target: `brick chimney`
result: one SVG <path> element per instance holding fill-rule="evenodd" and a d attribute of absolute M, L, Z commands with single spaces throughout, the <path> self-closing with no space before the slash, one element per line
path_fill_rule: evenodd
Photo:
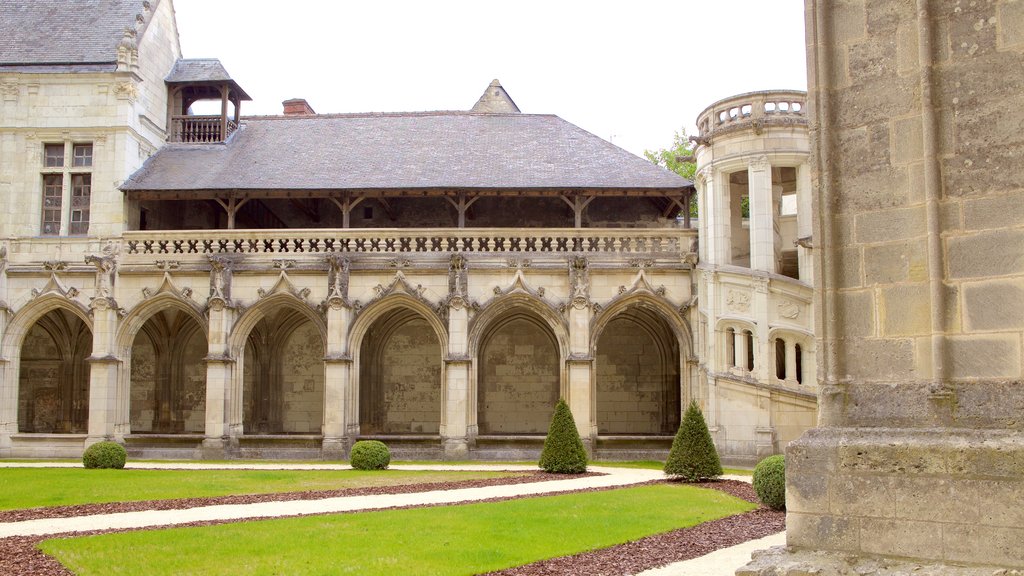
<path fill-rule="evenodd" d="M 315 115 L 315 112 L 305 99 L 298 98 L 296 99 L 290 99 L 283 102 L 283 112 L 285 116 L 306 115 Z"/>

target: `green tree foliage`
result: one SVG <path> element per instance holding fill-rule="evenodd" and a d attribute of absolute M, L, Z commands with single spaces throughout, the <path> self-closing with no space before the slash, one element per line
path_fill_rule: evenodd
<path fill-rule="evenodd" d="M 674 440 L 664 468 L 665 473 L 670 479 L 688 482 L 695 482 L 714 478 L 723 474 L 723 472 L 718 455 L 702 413 L 694 400 L 690 402 Z"/>
<path fill-rule="evenodd" d="M 585 472 L 587 468 L 587 455 L 568 405 L 564 399 L 558 399 L 539 462 L 539 467 L 548 472 L 570 474 L 577 474 Z"/>
<path fill-rule="evenodd" d="M 86 449 L 83 454 L 83 464 L 86 469 L 123 469 L 126 463 L 127 455 L 125 448 L 117 443 L 108 441 L 104 441 L 93 444 Z"/>
<path fill-rule="evenodd" d="M 767 507 L 777 510 L 784 510 L 786 502 L 785 495 L 785 461 L 783 455 L 774 455 L 764 459 L 756 465 L 753 474 L 752 483 L 759 500 Z"/>
<path fill-rule="evenodd" d="M 644 155 L 648 160 L 673 172 L 692 182 L 695 176 L 696 166 L 695 162 L 688 159 L 693 157 L 693 149 L 684 128 L 674 133 L 671 146 L 654 151 L 644 149 Z M 697 209 L 696 194 L 690 202 L 690 217 L 697 217 Z"/>

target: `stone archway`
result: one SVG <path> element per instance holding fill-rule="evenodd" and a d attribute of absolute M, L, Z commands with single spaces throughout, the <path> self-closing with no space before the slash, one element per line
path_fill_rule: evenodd
<path fill-rule="evenodd" d="M 559 345 L 549 325 L 535 313 L 524 310 L 513 310 L 491 323 L 484 332 L 479 349 L 477 375 L 477 416 L 478 434 L 486 435 L 545 434 L 559 396 L 561 375 Z"/>
<path fill-rule="evenodd" d="M 321 330 L 307 315 L 289 306 L 283 306 L 267 312 L 251 327 L 244 345 L 242 392 L 242 422 L 245 435 L 304 434 L 320 434 L 322 430 L 324 407 L 324 344 Z"/>
<path fill-rule="evenodd" d="M 678 340 L 669 325 L 656 313 L 639 307 L 630 307 L 610 319 L 602 331 L 596 346 L 596 419 L 599 435 L 672 435 L 678 430 L 681 408 L 680 352 Z"/>
<path fill-rule="evenodd" d="M 434 328 L 427 319 L 417 312 L 406 308 L 400 308 L 389 311 L 377 318 L 363 336 L 363 341 L 360 346 L 359 377 L 359 413 L 360 433 L 364 435 L 411 434 L 439 434 L 442 420 L 442 399 L 443 349 Z"/>
<path fill-rule="evenodd" d="M 88 428 L 89 406 L 89 366 L 86 360 L 92 352 L 92 332 L 82 319 L 64 308 L 44 313 L 29 327 L 21 344 L 18 398 L 18 431 L 25 433 L 86 433 Z"/>
<path fill-rule="evenodd" d="M 135 336 L 131 349 L 129 420 L 131 432 L 168 434 L 183 433 L 202 433 L 205 429 L 206 384 L 206 365 L 204 359 L 208 351 L 207 341 L 203 328 L 190 314 L 170 306 L 148 317 Z"/>

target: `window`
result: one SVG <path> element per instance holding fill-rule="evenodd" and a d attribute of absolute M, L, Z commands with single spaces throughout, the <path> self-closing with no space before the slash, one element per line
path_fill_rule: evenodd
<path fill-rule="evenodd" d="M 72 190 L 70 228 L 70 234 L 74 235 L 79 234 L 87 234 L 89 221 L 89 212 L 91 192 L 91 174 L 72 174 Z"/>
<path fill-rule="evenodd" d="M 803 357 L 802 348 L 800 344 L 796 344 L 794 356 L 795 356 L 795 377 L 799 385 L 803 383 Z"/>
<path fill-rule="evenodd" d="M 92 144 L 75 144 L 73 147 L 73 167 L 92 167 Z"/>
<path fill-rule="evenodd" d="M 775 358 L 776 378 L 780 380 L 785 380 L 787 376 L 786 371 L 786 341 L 780 338 L 775 340 Z"/>
<path fill-rule="evenodd" d="M 42 186 L 41 235 L 56 236 L 65 233 L 73 235 L 83 235 L 88 233 L 90 216 L 91 188 L 91 174 L 89 170 L 93 164 L 93 145 L 89 143 L 53 143 L 44 145 L 42 177 Z M 69 151 L 71 156 L 70 165 L 66 159 Z M 65 189 L 65 183 L 71 184 Z"/>
<path fill-rule="evenodd" d="M 62 142 L 61 144 L 44 144 L 44 167 L 64 167 L 64 150 L 65 146 Z"/>
<path fill-rule="evenodd" d="M 62 200 L 63 178 L 63 174 L 43 174 L 43 185 L 44 189 L 42 215 L 42 235 L 59 235 L 61 223 L 61 210 Z"/>

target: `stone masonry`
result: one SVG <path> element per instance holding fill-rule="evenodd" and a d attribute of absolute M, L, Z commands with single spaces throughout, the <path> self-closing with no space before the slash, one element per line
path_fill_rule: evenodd
<path fill-rule="evenodd" d="M 883 566 L 899 557 L 905 570 L 923 573 L 989 573 L 1024 566 L 1024 383 L 1022 377 L 1024 266 L 1024 178 L 1019 167 L 1024 147 L 1024 2 L 1013 0 L 964 1 L 894 0 L 832 1 L 807 0 L 807 21 L 815 194 L 814 245 L 822 289 L 815 301 L 820 378 L 820 423 L 787 449 L 788 548 L 763 555 L 737 574 L 863 573 L 865 556 L 877 558 L 876 572 L 893 572 Z"/>

